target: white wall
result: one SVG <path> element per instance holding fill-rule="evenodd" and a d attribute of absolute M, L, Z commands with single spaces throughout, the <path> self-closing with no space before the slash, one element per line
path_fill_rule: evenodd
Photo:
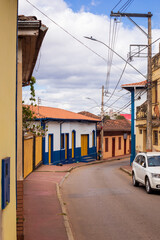
<path fill-rule="evenodd" d="M 60 149 L 60 124 L 61 123 L 57 122 L 51 121 L 53 122 L 49 122 L 45 124 L 48 126 L 48 129 L 45 140 L 45 151 L 48 152 L 48 136 L 49 134 L 53 134 L 53 150 L 55 151 Z"/>
<path fill-rule="evenodd" d="M 69 122 L 65 122 L 61 123 L 61 133 L 69 133 L 69 148 L 72 148 L 72 131 L 75 130 L 76 132 L 76 147 L 81 147 L 81 134 L 89 134 L 89 147 L 92 147 L 92 131 L 95 130 L 95 145 L 96 143 L 96 125 L 95 123 Z M 49 134 L 53 134 L 53 150 L 56 151 L 60 150 L 60 122 L 51 121 L 46 124 L 48 127 L 48 129 L 45 140 L 45 151 L 48 152 L 48 136 Z"/>
<path fill-rule="evenodd" d="M 81 147 L 81 134 L 89 134 L 89 147 L 92 147 L 92 132 L 94 129 L 96 133 L 96 129 L 95 123 L 74 122 L 70 122 L 66 123 L 64 122 L 62 125 L 62 132 L 60 133 L 69 133 L 69 148 L 73 147 L 72 146 L 72 131 L 75 130 L 76 132 L 76 147 Z M 96 142 L 96 134 L 95 135 L 95 144 Z"/>

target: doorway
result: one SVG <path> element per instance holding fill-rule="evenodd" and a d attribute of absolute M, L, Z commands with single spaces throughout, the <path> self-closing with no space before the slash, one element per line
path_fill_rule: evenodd
<path fill-rule="evenodd" d="M 112 157 L 115 157 L 115 138 L 112 138 Z"/>

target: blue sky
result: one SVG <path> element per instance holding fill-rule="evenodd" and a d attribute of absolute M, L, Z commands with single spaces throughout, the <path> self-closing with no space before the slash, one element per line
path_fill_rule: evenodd
<path fill-rule="evenodd" d="M 84 44 L 81 44 L 44 16 L 25 0 L 19 1 L 19 13 L 28 16 L 35 16 L 44 24 L 49 28 L 44 39 L 33 75 L 37 79 L 36 88 L 36 97 L 42 98 L 42 105 L 56 107 L 77 112 L 85 110 L 98 114 L 100 109 L 95 107 L 95 100 L 100 106 L 101 100 L 101 88 L 106 82 L 108 49 L 101 44 L 86 39 L 82 36 L 92 36 L 108 44 L 110 20 L 110 13 L 113 8 L 118 2 L 118 0 L 107 1 L 103 0 L 47 0 L 43 1 L 35 0 L 28 0 L 67 31 Z M 115 47 L 115 51 L 126 59 L 129 51 L 130 44 L 146 44 L 147 40 L 146 36 L 126 18 L 122 18 L 122 22 L 118 24 L 118 28 Z M 126 12 L 145 13 L 149 11 L 153 12 L 152 25 L 152 35 L 154 40 L 160 37 L 160 5 L 158 0 L 134 0 Z M 117 98 L 126 93 L 126 91 L 121 89 L 122 84 L 142 81 L 145 79 L 128 65 L 115 93 L 109 101 L 108 106 L 112 104 Z M 118 81 L 124 67 L 125 63 L 114 54 L 113 59 L 109 83 L 109 92 L 112 93 Z M 146 69 L 147 63 L 146 59 L 135 58 L 131 64 L 146 76 L 147 72 Z M 113 109 L 120 108 L 130 100 L 130 96 L 128 95 L 112 106 Z M 133 19 L 143 27 L 147 28 L 147 19 Z M 23 95 L 25 100 L 29 99 L 29 92 L 28 88 L 23 88 Z M 122 0 L 120 5 L 114 10 L 117 11 L 128 0 Z M 105 61 L 87 48 L 87 46 L 107 60 Z M 159 49 L 158 42 L 154 46 L 154 52 L 157 53 Z M 129 112 L 130 106 L 124 111 Z M 93 101 L 89 101 L 88 98 L 93 98 Z M 107 101 L 106 95 L 104 100 Z M 26 101 L 27 105 L 30 102 Z"/>
<path fill-rule="evenodd" d="M 116 6 L 119 1 L 119 0 L 93 0 L 66 0 L 66 2 L 73 11 L 78 12 L 83 8 L 85 9 L 83 10 L 99 15 L 106 15 L 110 16 L 111 10 Z M 151 12 L 153 15 L 152 19 L 153 23 L 152 22 L 153 27 L 160 27 L 160 4 L 159 0 L 134 0 L 129 7 L 126 12 L 142 13 L 146 13 Z M 114 12 L 115 12 L 119 11 L 122 6 L 128 1 L 126 0 L 122 0 L 119 4 L 114 10 Z M 143 19 L 138 19 L 137 22 L 146 25 L 146 21 Z M 128 22 L 125 21 L 126 24 L 130 26 L 131 24 L 127 21 Z"/>

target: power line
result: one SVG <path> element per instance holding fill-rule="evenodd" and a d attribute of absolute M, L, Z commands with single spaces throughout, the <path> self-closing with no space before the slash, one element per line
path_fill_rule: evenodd
<path fill-rule="evenodd" d="M 120 77 L 111 95 L 107 101 L 104 103 L 106 103 L 111 99 L 114 94 L 114 93 L 118 86 L 120 81 L 121 81 L 123 75 L 127 66 L 128 61 L 129 59 L 126 61 L 126 63 L 123 69 Z M 137 54 L 141 52 L 147 48 L 149 47 L 147 46 L 144 47 L 144 48 L 140 50 L 136 53 L 129 57 L 133 57 Z M 158 39 L 157 39 L 153 42 L 152 42 L 151 46 L 152 45 L 160 39 L 159 37 Z"/>
<path fill-rule="evenodd" d="M 86 45 L 80 40 L 74 36 L 69 32 L 66 30 L 52 19 L 46 14 L 43 12 L 28 0 L 25 0 L 33 7 L 43 15 L 53 23 L 56 25 L 67 34 L 73 38 L 75 40 L 81 44 L 89 50 L 95 54 L 106 62 L 108 61 L 99 54 Z"/>
<path fill-rule="evenodd" d="M 112 10 L 112 11 L 120 4 L 122 0 L 120 0 L 114 7 Z"/>

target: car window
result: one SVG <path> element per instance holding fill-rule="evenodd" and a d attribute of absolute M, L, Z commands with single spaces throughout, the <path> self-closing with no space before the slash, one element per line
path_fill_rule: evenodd
<path fill-rule="evenodd" d="M 151 156 L 147 158 L 148 162 L 148 166 L 151 167 L 160 166 L 160 156 Z"/>
<path fill-rule="evenodd" d="M 140 160 L 140 155 L 139 155 L 135 158 L 135 162 L 139 164 Z"/>
<path fill-rule="evenodd" d="M 142 155 L 141 154 L 139 164 L 142 166 L 143 163 L 145 163 L 145 157 Z"/>

